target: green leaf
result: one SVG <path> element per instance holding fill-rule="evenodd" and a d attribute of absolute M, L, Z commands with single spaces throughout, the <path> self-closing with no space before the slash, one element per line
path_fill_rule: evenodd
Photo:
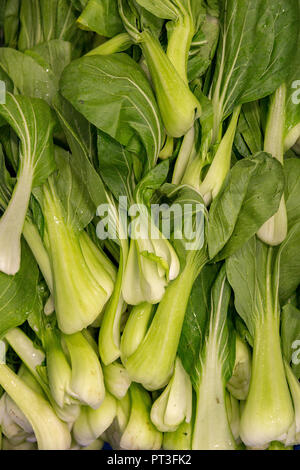
<path fill-rule="evenodd" d="M 280 276 L 279 293 L 281 304 L 284 305 L 295 291 L 300 283 L 300 255 L 299 251 L 300 235 L 300 220 L 291 227 L 285 240 L 279 248 L 278 255 L 280 258 Z"/>
<path fill-rule="evenodd" d="M 31 29 L 29 33 L 33 33 L 34 29 L 41 28 L 43 33 L 43 42 L 45 42 L 58 37 L 57 36 L 56 25 L 57 17 L 64 12 L 59 11 L 59 4 L 58 0 L 46 1 L 48 0 L 39 0 L 40 16 L 40 20 L 37 22 L 35 22 L 31 25 Z M 24 18 L 22 27 L 25 31 L 29 27 L 31 19 L 24 14 Z M 42 43 L 34 41 L 30 47 L 23 48 L 26 49 L 30 49 L 35 46 Z M 66 17 L 69 19 L 70 15 L 66 15 L 68 16 L 64 16 L 64 21 Z M 27 3 L 30 5 L 31 1 Z"/>
<path fill-rule="evenodd" d="M 81 158 L 75 154 L 71 155 L 70 153 L 59 147 L 55 147 L 55 158 L 57 170 L 50 178 L 51 185 L 55 188 L 55 192 L 64 210 L 64 214 L 65 222 L 70 226 L 80 230 L 86 227 L 96 215 L 96 210 L 99 204 L 107 202 L 103 185 L 100 178 L 91 164 L 89 160 Z M 40 191 L 34 193 L 42 206 L 42 201 Z"/>
<path fill-rule="evenodd" d="M 245 323 L 242 319 L 236 312 L 234 308 L 233 310 L 235 314 L 234 322 L 236 330 L 241 339 L 247 344 L 248 343 L 253 349 L 253 338 L 250 333 Z"/>
<path fill-rule="evenodd" d="M 199 120 L 201 125 L 201 143 L 200 152 L 203 157 L 207 157 L 208 152 L 211 142 L 213 125 L 214 121 L 214 113 L 212 101 L 204 94 L 201 88 L 201 84 L 199 83 L 195 86 L 194 93 L 198 100 L 201 105 L 203 111 Z"/>
<path fill-rule="evenodd" d="M 26 0 L 26 2 L 22 2 L 19 16 L 20 22 L 20 29 L 18 37 L 18 50 L 23 51 L 34 48 L 35 46 L 54 39 L 58 39 L 72 42 L 74 52 L 78 46 L 80 51 L 84 45 L 84 33 L 77 28 L 76 21 L 76 11 L 72 3 L 68 0 Z M 80 40 L 82 44 L 77 44 Z"/>
<path fill-rule="evenodd" d="M 57 156 L 62 158 L 61 162 L 62 166 L 59 165 L 61 173 L 61 182 L 65 181 L 63 175 L 66 170 L 70 178 L 70 188 L 64 187 L 62 183 L 62 191 L 71 189 L 82 194 L 82 201 L 89 200 L 88 205 L 90 209 L 87 216 L 87 221 L 95 216 L 97 207 L 101 204 L 107 203 L 107 197 L 105 188 L 101 178 L 94 167 L 92 161 L 94 150 L 94 135 L 92 127 L 84 117 L 73 108 L 71 104 L 60 95 L 57 95 L 54 100 L 54 108 L 57 114 L 71 150 L 71 156 L 62 149 L 57 147 Z M 78 211 L 83 213 L 83 217 L 85 217 L 83 207 Z M 71 186 L 74 184 L 77 186 L 77 190 Z M 67 167 L 62 163 L 68 161 Z M 83 226 L 87 226 L 87 222 L 84 222 Z M 66 196 L 67 203 L 69 196 Z M 75 178 L 73 183 L 72 178 Z M 76 199 L 77 196 L 72 196 Z"/>
<path fill-rule="evenodd" d="M 149 9 L 144 8 L 140 5 L 134 0 L 118 0 L 118 4 L 119 12 L 125 28 L 130 35 L 132 36 L 133 40 L 139 42 L 140 38 L 140 33 L 143 31 L 148 31 L 153 34 L 157 39 L 160 35 L 163 23 L 163 20 L 157 16 L 153 15 Z"/>
<path fill-rule="evenodd" d="M 218 265 L 206 265 L 194 283 L 187 308 L 184 321 L 178 350 L 178 354 L 182 362 L 185 369 L 189 375 L 193 377 L 195 373 L 196 367 L 199 361 L 200 353 L 204 345 L 205 333 L 211 308 L 211 297 L 210 292 L 219 270 Z"/>
<path fill-rule="evenodd" d="M 88 1 L 89 0 L 71 0 L 72 3 L 75 9 L 81 12 L 84 8 L 86 5 Z"/>
<path fill-rule="evenodd" d="M 295 54 L 294 59 L 292 63 L 290 75 L 286 83 L 287 85 L 286 108 L 285 119 L 285 150 L 287 150 L 294 146 L 297 141 L 300 137 L 300 117 L 299 94 L 299 88 L 300 84 L 299 80 L 300 74 L 300 66 L 299 61 L 297 58 L 297 54 Z M 298 42 L 297 51 L 300 46 L 300 34 L 298 38 Z"/>
<path fill-rule="evenodd" d="M 186 8 L 188 10 L 190 6 L 190 8 L 192 15 L 195 28 L 195 31 L 198 31 L 204 20 L 205 22 L 206 12 L 211 17 L 215 17 L 215 19 L 218 15 L 218 11 L 217 10 L 213 11 L 211 10 L 211 6 L 209 5 L 209 1 L 207 2 L 195 0 L 185 0 Z"/>
<path fill-rule="evenodd" d="M 213 85 L 213 90 L 216 113 L 216 132 L 223 119 L 232 113 L 237 105 L 256 100 L 272 93 L 287 79 L 297 43 L 297 31 L 299 19 L 299 13 L 298 0 L 292 0 L 288 3 L 284 0 L 242 0 L 238 2 L 234 0 L 222 0 L 222 13 L 221 17 L 222 33 L 222 40 L 218 49 L 217 64 Z"/>
<path fill-rule="evenodd" d="M 180 13 L 180 11 L 176 5 L 176 3 L 169 0 L 158 0 L 154 1 L 150 0 L 136 0 L 138 4 L 150 12 L 154 15 L 162 19 L 177 20 Z"/>
<path fill-rule="evenodd" d="M 254 333 L 256 315 L 256 304 L 263 295 L 262 294 L 264 289 L 265 283 L 256 282 L 256 276 L 259 276 L 263 266 L 266 261 L 267 253 L 266 255 L 267 248 L 256 237 L 252 237 L 248 242 L 244 244 L 242 248 L 226 260 L 226 270 L 229 281 L 235 293 L 235 306 L 238 313 L 245 323 L 252 337 Z"/>
<path fill-rule="evenodd" d="M 70 102 L 65 99 L 59 92 L 54 98 L 52 104 L 66 136 L 68 144 L 73 155 L 81 155 L 81 157 L 95 162 L 96 160 L 96 153 L 95 149 L 96 133 L 94 127 L 72 106 Z"/>
<path fill-rule="evenodd" d="M 44 40 L 40 3 L 40 0 L 29 0 L 25 2 L 21 2 L 20 13 L 20 29 L 18 43 L 18 49 L 21 50 L 31 49 L 33 47 L 37 44 L 42 43 Z"/>
<path fill-rule="evenodd" d="M 23 96 L 15 96 L 7 92 L 6 99 L 6 104 L 0 105 L 0 114 L 13 129 L 18 136 L 21 142 L 21 159 L 29 161 L 34 169 L 33 186 L 38 186 L 44 182 L 53 171 L 55 167 L 53 156 L 52 135 L 54 124 L 53 116 L 49 107 L 45 102 L 39 99 L 30 98 Z"/>
<path fill-rule="evenodd" d="M 212 16 L 218 17 L 220 12 L 220 1 L 218 0 L 205 0 L 207 7 L 208 14 Z M 191 0 L 194 1 L 196 0 Z"/>
<path fill-rule="evenodd" d="M 160 188 L 161 198 L 163 202 L 167 197 L 167 201 L 171 204 L 175 203 L 180 204 L 184 209 L 184 205 L 187 204 L 194 205 L 194 211 L 191 213 L 195 214 L 197 212 L 196 205 L 203 205 L 203 199 L 197 190 L 187 185 L 177 185 L 166 183 Z"/>
<path fill-rule="evenodd" d="M 279 292 L 281 304 L 284 305 L 294 292 L 300 283 L 300 255 L 299 251 L 300 235 L 300 183 L 300 161 L 294 158 L 286 159 L 284 169 L 286 183 L 285 188 L 285 196 L 288 218 L 288 226 L 289 228 L 287 237 L 278 249 L 278 256 L 280 256 L 280 279 Z"/>
<path fill-rule="evenodd" d="M 259 152 L 263 149 L 263 141 L 262 126 L 260 112 L 259 102 L 255 101 L 256 102 L 246 103 L 242 108 L 238 124 L 237 133 L 235 139 L 235 145 L 240 154 L 244 157 L 249 157 L 247 156 L 253 155 Z"/>
<path fill-rule="evenodd" d="M 171 230 L 170 230 L 177 254 L 180 258 L 181 267 L 185 266 L 189 259 L 195 255 L 199 258 L 200 263 L 203 263 L 203 257 L 207 258 L 206 230 L 207 214 L 203 200 L 199 192 L 190 186 L 186 185 L 177 185 L 166 183 L 158 190 L 158 200 L 154 202 L 168 203 L 168 208 L 163 215 L 167 222 L 171 222 Z M 166 235 L 170 236 L 164 232 L 163 226 L 161 231 Z"/>
<path fill-rule="evenodd" d="M 201 350 L 199 360 L 195 366 L 195 370 L 194 379 L 195 383 L 201 383 L 201 378 L 202 368 L 207 360 L 210 361 L 210 356 L 205 356 L 213 351 L 216 355 L 213 359 L 221 365 L 222 377 L 224 388 L 232 374 L 235 357 L 235 336 L 231 334 L 232 326 L 228 316 L 229 303 L 231 294 L 231 288 L 227 280 L 225 266 L 223 265 L 211 289 L 211 305 L 210 312 L 206 326 L 205 340 L 202 351 Z M 211 342 L 213 344 L 212 349 L 208 346 Z"/>
<path fill-rule="evenodd" d="M 4 31 L 5 45 L 9 47 L 15 48 L 17 46 L 18 34 L 19 22 L 19 18 L 20 0 L 7 0 L 6 2 L 4 16 Z"/>
<path fill-rule="evenodd" d="M 253 90 L 248 87 L 248 91 L 243 100 L 252 101 L 260 97 L 269 95 L 274 91 L 288 78 L 290 70 L 293 65 L 294 52 L 297 47 L 299 16 L 299 4 L 298 0 L 292 0 L 288 3 L 283 0 L 270 0 L 265 2 L 268 6 L 271 15 L 271 22 L 274 36 L 273 45 L 267 66 L 258 83 L 252 82 Z M 257 87 L 262 87 L 258 91 Z"/>
<path fill-rule="evenodd" d="M 8 160 L 16 174 L 19 162 L 19 140 L 17 135 L 10 126 L 6 125 L 2 128 L 1 133 L 0 140 L 2 144 L 6 159 Z"/>
<path fill-rule="evenodd" d="M 61 91 L 64 97 L 96 127 L 109 135 L 123 145 L 130 151 L 138 154 L 144 149 L 147 156 L 147 164 L 145 170 L 149 169 L 156 163 L 162 143 L 162 124 L 154 96 L 146 77 L 138 65 L 125 53 L 108 56 L 94 56 L 82 58 L 71 63 L 63 73 L 61 81 Z"/>
<path fill-rule="evenodd" d="M 56 147 L 56 156 L 57 172 L 52 176 L 51 181 L 53 185 L 65 211 L 65 220 L 68 225 L 81 229 L 85 227 L 92 219 L 95 214 L 95 207 L 89 195 L 89 183 L 80 177 L 84 171 L 84 168 L 75 166 L 73 160 L 73 156 L 69 153 L 58 147 Z"/>
<path fill-rule="evenodd" d="M 135 181 L 133 167 L 133 159 L 131 154 L 123 146 L 103 132 L 98 131 L 98 149 L 99 173 L 107 186 L 117 200 L 122 196 L 126 196 L 129 202 L 133 200 L 133 193 L 135 185 Z"/>
<path fill-rule="evenodd" d="M 30 327 L 34 333 L 35 340 L 36 342 L 38 337 L 44 349 L 43 340 L 44 342 L 45 333 L 50 326 L 54 328 L 57 323 L 57 321 L 55 313 L 46 316 L 44 312 L 44 305 L 49 297 L 49 292 L 44 285 L 40 283 L 37 290 L 37 296 L 35 304 L 35 308 L 32 310 L 28 316 L 27 321 Z"/>
<path fill-rule="evenodd" d="M 34 311 L 37 299 L 37 288 L 39 276 L 39 270 L 30 250 L 25 242 L 22 242 L 22 253 L 21 266 L 19 272 L 13 276 L 9 276 L 0 272 L 0 337 L 2 337 L 11 329 L 23 324 L 31 313 Z"/>
<path fill-rule="evenodd" d="M 0 0 L 0 27 L 2 30 L 4 23 L 4 19 L 6 3 L 6 0 Z"/>
<path fill-rule="evenodd" d="M 0 208 L 4 211 L 8 204 L 10 199 L 13 185 L 13 181 L 8 172 L 6 168 L 5 163 L 4 154 L 2 149 L 2 145 L 0 145 Z"/>
<path fill-rule="evenodd" d="M 71 42 L 75 43 L 79 37 L 83 37 L 78 29 L 76 23 L 77 15 L 72 4 L 69 0 L 55 0 L 52 4 L 47 0 L 42 0 L 43 8 L 47 8 L 49 4 L 50 5 L 53 17 L 56 15 L 55 29 L 51 35 L 51 39 L 60 39 Z M 44 14 L 43 17 L 45 22 L 46 14 Z M 46 37 L 46 35 L 45 26 L 44 27 L 44 33 Z M 46 38 L 50 39 L 49 34 Z"/>
<path fill-rule="evenodd" d="M 78 19 L 78 23 L 81 28 L 95 32 L 101 36 L 104 36 L 110 38 L 125 30 L 124 29 L 118 10 L 117 0 L 88 0 L 87 4 Z"/>
<path fill-rule="evenodd" d="M 212 16 L 207 16 L 201 27 L 194 36 L 189 54 L 188 67 L 188 79 L 191 81 L 204 75 L 213 60 L 218 42 L 220 26 L 218 20 Z"/>
<path fill-rule="evenodd" d="M 137 186 L 135 192 L 135 199 L 138 204 L 144 204 L 148 206 L 150 205 L 151 199 L 155 191 L 159 189 L 167 179 L 169 168 L 169 160 L 164 160 L 147 173 Z"/>
<path fill-rule="evenodd" d="M 270 307 L 276 311 L 277 301 L 277 293 L 279 278 L 277 253 L 271 248 L 261 242 L 258 238 L 254 236 L 242 246 L 242 248 L 226 259 L 226 270 L 228 279 L 234 291 L 235 297 L 235 308 L 245 323 L 252 337 L 254 337 L 255 328 L 259 321 L 266 315 L 270 314 Z M 270 305 L 270 297 L 272 297 L 272 305 Z M 266 288 L 270 285 L 270 289 Z"/>
<path fill-rule="evenodd" d="M 158 37 L 159 38 L 161 34 L 163 25 L 163 20 L 160 18 L 154 15 L 149 11 L 148 10 L 141 7 L 135 3 L 136 8 L 138 13 L 138 22 L 140 25 L 140 30 L 142 31 L 146 30 L 150 30 L 154 36 Z"/>
<path fill-rule="evenodd" d="M 219 260 L 224 259 L 232 254 L 253 236 L 257 231 L 278 209 L 284 188 L 284 176 L 282 167 L 277 160 L 262 152 L 255 156 L 244 159 L 235 164 L 231 170 L 221 192 L 213 202 L 210 211 L 210 222 L 208 228 L 208 240 L 209 254 L 211 259 Z"/>
<path fill-rule="evenodd" d="M 65 41 L 58 39 L 53 39 L 42 44 L 35 46 L 33 49 L 25 51 L 27 55 L 29 55 L 44 68 L 48 74 L 51 70 L 54 74 L 56 86 L 58 90 L 58 83 L 61 75 L 65 67 L 71 62 L 72 56 L 72 46 L 70 42 Z"/>
<path fill-rule="evenodd" d="M 196 0 L 154 0 L 156 1 L 148 0 L 135 0 L 138 4 L 153 15 L 159 18 L 167 20 L 171 20 L 174 22 L 178 21 L 180 17 L 187 15 L 191 16 L 193 20 L 195 31 L 199 28 L 201 22 L 205 11 L 203 6 L 202 1 Z"/>
<path fill-rule="evenodd" d="M 209 337 L 213 336 L 213 342 L 215 338 L 217 342 L 217 349 L 218 359 L 222 366 L 222 376 L 224 387 L 232 375 L 235 359 L 235 334 L 233 331 L 233 326 L 230 315 L 229 304 L 232 292 L 231 287 L 227 279 L 225 265 L 223 264 L 213 286 L 211 293 L 211 309 L 207 334 Z M 201 370 L 198 370 L 198 375 L 200 380 Z M 208 351 L 206 347 L 206 354 Z"/>
<path fill-rule="evenodd" d="M 285 197 L 288 216 L 288 223 L 290 228 L 296 223 L 300 221 L 300 159 L 292 158 L 285 160 L 284 169 L 286 183 L 285 188 Z"/>
<path fill-rule="evenodd" d="M 10 48 L 0 48 L 0 65 L 5 72 L 11 79 L 19 93 L 30 97 L 43 99 L 51 104 L 52 99 L 57 90 L 57 79 L 52 71 L 47 71 L 31 57 L 23 53 Z"/>

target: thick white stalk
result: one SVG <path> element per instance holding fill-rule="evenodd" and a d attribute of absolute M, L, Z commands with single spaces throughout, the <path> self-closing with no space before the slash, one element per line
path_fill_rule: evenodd
<path fill-rule="evenodd" d="M 21 256 L 21 236 L 23 229 L 25 219 L 28 208 L 32 187 L 34 171 L 30 162 L 24 162 L 23 166 L 20 169 L 19 176 L 10 201 L 0 221 L 0 271 L 1 271 L 9 275 L 14 275 L 20 270 Z"/>
<path fill-rule="evenodd" d="M 231 429 L 227 413 L 226 402 L 226 392 L 222 369 L 223 365 L 220 356 L 220 335 L 224 326 L 224 324 L 219 332 L 220 325 L 214 324 L 218 319 L 214 320 L 210 320 L 210 331 L 206 341 L 205 352 L 203 355 L 201 371 L 199 379 L 199 384 L 196 391 L 197 395 L 197 407 L 192 442 L 192 450 L 235 450 L 236 444 Z"/>
<path fill-rule="evenodd" d="M 63 423 L 57 416 L 51 406 L 40 394 L 36 392 L 27 385 L 5 364 L 0 364 L 0 384 L 24 414 L 32 426 L 38 443 L 39 450 L 64 450 L 69 449 L 71 442 L 71 436 L 67 424 Z"/>
<path fill-rule="evenodd" d="M 23 229 L 23 233 L 24 237 L 32 252 L 37 262 L 45 280 L 49 289 L 52 295 L 53 291 L 53 281 L 51 265 L 49 256 L 41 238 L 38 231 L 36 227 L 31 221 L 25 220 Z"/>
<path fill-rule="evenodd" d="M 232 149 L 233 144 L 241 107 L 238 105 L 233 114 L 229 126 L 219 146 L 216 154 L 205 178 L 199 189 L 206 205 L 208 206 L 219 193 L 222 187 L 230 168 Z"/>
<path fill-rule="evenodd" d="M 44 352 L 39 349 L 35 348 L 33 343 L 22 330 L 18 328 L 14 328 L 9 331 L 5 336 L 5 338 L 12 348 L 16 353 L 22 360 L 22 361 L 35 376 L 36 374 L 36 367 L 41 365 L 45 358 Z"/>
<path fill-rule="evenodd" d="M 168 41 L 167 55 L 173 65 L 184 82 L 188 85 L 187 69 L 188 57 L 189 52 L 191 45 L 194 33 L 194 27 L 192 19 L 190 14 L 184 14 L 178 18 L 177 22 L 174 23 L 173 29 Z"/>
<path fill-rule="evenodd" d="M 285 138 L 284 143 L 284 148 L 285 152 L 286 152 L 296 145 L 300 137 L 300 123 L 290 130 L 290 131 Z"/>
<path fill-rule="evenodd" d="M 252 447 L 259 448 L 275 440 L 282 440 L 284 441 L 294 418 L 293 406 L 286 379 L 280 343 L 279 328 L 279 322 L 272 312 L 266 312 L 265 316 L 258 322 L 254 338 L 253 361 L 252 374 L 249 393 L 241 418 L 241 438 L 245 444 Z"/>
<path fill-rule="evenodd" d="M 267 125 L 265 137 L 264 148 L 265 152 L 268 152 L 282 164 L 284 160 L 284 127 L 285 115 L 286 93 L 286 85 L 284 84 L 280 87 L 279 87 L 272 98 Z M 288 225 L 287 213 L 284 196 L 282 196 L 278 212 L 263 225 L 258 232 L 257 235 L 263 242 L 271 246 L 278 246 L 284 241 L 287 235 Z"/>
<path fill-rule="evenodd" d="M 172 184 L 180 184 L 181 182 L 189 162 L 192 152 L 194 146 L 195 132 L 195 128 L 193 125 L 190 130 L 186 134 L 183 139 L 183 140 L 176 162 L 172 179 Z"/>
<path fill-rule="evenodd" d="M 192 445 L 192 450 L 234 450 L 236 446 L 230 427 L 226 409 L 225 394 L 225 389 L 222 376 L 221 364 L 216 364 L 216 358 L 208 355 L 204 368 L 202 369 L 199 388 L 197 392 L 197 406 L 195 422 L 193 434 Z"/>

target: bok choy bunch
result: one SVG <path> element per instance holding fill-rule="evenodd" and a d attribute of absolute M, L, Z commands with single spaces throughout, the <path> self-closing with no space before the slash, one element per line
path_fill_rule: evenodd
<path fill-rule="evenodd" d="M 300 0 L 45 0 L 0 0 L 0 450 L 100 450 L 109 444 L 113 450 L 189 451 L 200 450 L 290 450 L 300 444 L 300 31 Z"/>

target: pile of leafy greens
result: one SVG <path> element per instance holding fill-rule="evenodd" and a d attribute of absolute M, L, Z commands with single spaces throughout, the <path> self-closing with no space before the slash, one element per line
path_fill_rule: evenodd
<path fill-rule="evenodd" d="M 105 441 L 114 449 L 143 450 L 204 450 L 291 449 L 300 443 L 300 29 L 300 0 L 0 0 L 0 450 L 33 450 L 102 449 Z"/>

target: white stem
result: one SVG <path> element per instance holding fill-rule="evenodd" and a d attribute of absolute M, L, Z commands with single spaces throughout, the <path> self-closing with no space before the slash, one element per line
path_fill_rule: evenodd
<path fill-rule="evenodd" d="M 209 357 L 213 359 L 213 363 L 207 360 L 203 369 L 199 389 L 197 392 L 197 404 L 196 417 L 192 443 L 192 450 L 234 450 L 236 446 L 230 427 L 227 414 L 225 400 L 225 391 L 222 376 L 221 365 L 217 364 L 215 357 Z M 211 355 L 208 352 L 208 357 Z"/>
<path fill-rule="evenodd" d="M 45 280 L 50 291 L 53 295 L 53 279 L 51 265 L 49 256 L 41 238 L 37 229 L 35 225 L 27 220 L 24 222 L 23 233 L 25 239 L 29 246 L 37 262 Z"/>
<path fill-rule="evenodd" d="M 279 208 L 277 213 L 272 217 L 258 230 L 257 235 L 261 241 L 271 246 L 277 246 L 281 244 L 285 239 L 287 235 L 288 227 L 288 221 L 286 205 L 284 195 L 281 200 Z"/>
<path fill-rule="evenodd" d="M 44 312 L 46 316 L 50 315 L 54 312 L 55 308 L 55 304 L 54 297 L 51 295 L 50 295 L 46 303 L 44 308 Z"/>
<path fill-rule="evenodd" d="M 0 221 L 0 271 L 1 271 L 9 275 L 14 275 L 20 270 L 21 256 L 21 236 L 26 215 L 28 208 L 32 188 L 33 178 L 33 168 L 29 163 L 25 164 L 20 170 L 19 176 L 11 199 L 5 212 Z"/>
<path fill-rule="evenodd" d="M 275 314 L 270 307 L 266 306 L 265 311 L 257 325 L 254 337 L 254 342 L 252 372 L 249 393 L 241 417 L 241 421 L 240 434 L 243 442 L 247 445 L 255 448 L 266 445 L 273 441 L 285 439 L 294 419 L 294 415 L 293 406 L 286 378 L 282 356 L 279 332 L 279 321 L 278 314 Z"/>
<path fill-rule="evenodd" d="M 172 181 L 173 184 L 180 184 L 183 177 L 186 169 L 188 165 L 193 148 L 194 144 L 195 134 L 195 129 L 193 125 L 190 130 L 186 134 L 184 137 L 179 154 L 177 158 L 174 170 Z"/>
<path fill-rule="evenodd" d="M 210 205 L 213 199 L 217 196 L 221 189 L 229 171 L 230 171 L 230 165 L 231 161 L 232 149 L 241 107 L 239 105 L 235 110 L 232 116 L 231 121 L 225 134 L 219 146 L 216 154 L 205 178 L 199 189 L 206 205 Z"/>
<path fill-rule="evenodd" d="M 300 136 L 300 123 L 293 128 L 292 128 L 285 138 L 284 143 L 284 151 L 286 152 L 292 148 L 297 142 Z"/>
<path fill-rule="evenodd" d="M 272 98 L 270 108 L 267 125 L 265 136 L 264 151 L 269 153 L 281 163 L 283 164 L 284 152 L 284 124 L 285 114 L 286 92 L 286 86 L 282 85 L 281 87 L 277 89 Z"/>
<path fill-rule="evenodd" d="M 269 153 L 283 165 L 284 159 L 284 124 L 285 114 L 286 92 L 286 86 L 285 84 L 279 87 L 272 98 L 266 130 L 264 146 L 264 151 Z M 288 222 L 286 206 L 284 196 L 283 196 L 281 200 L 278 212 L 263 225 L 258 232 L 257 235 L 263 242 L 272 246 L 278 246 L 284 241 L 287 235 L 288 227 Z"/>
<path fill-rule="evenodd" d="M 40 394 L 36 392 L 27 385 L 5 364 L 0 364 L 0 384 L 24 414 L 32 426 L 38 443 L 39 450 L 64 450 L 69 449 L 71 442 L 71 436 L 66 423 L 60 421 L 51 406 Z"/>
<path fill-rule="evenodd" d="M 41 365 L 45 358 L 44 352 L 39 349 L 35 348 L 33 343 L 22 330 L 18 328 L 15 328 L 6 333 L 5 338 L 12 348 L 16 353 L 22 360 L 22 361 L 35 376 L 36 374 L 36 367 Z"/>

